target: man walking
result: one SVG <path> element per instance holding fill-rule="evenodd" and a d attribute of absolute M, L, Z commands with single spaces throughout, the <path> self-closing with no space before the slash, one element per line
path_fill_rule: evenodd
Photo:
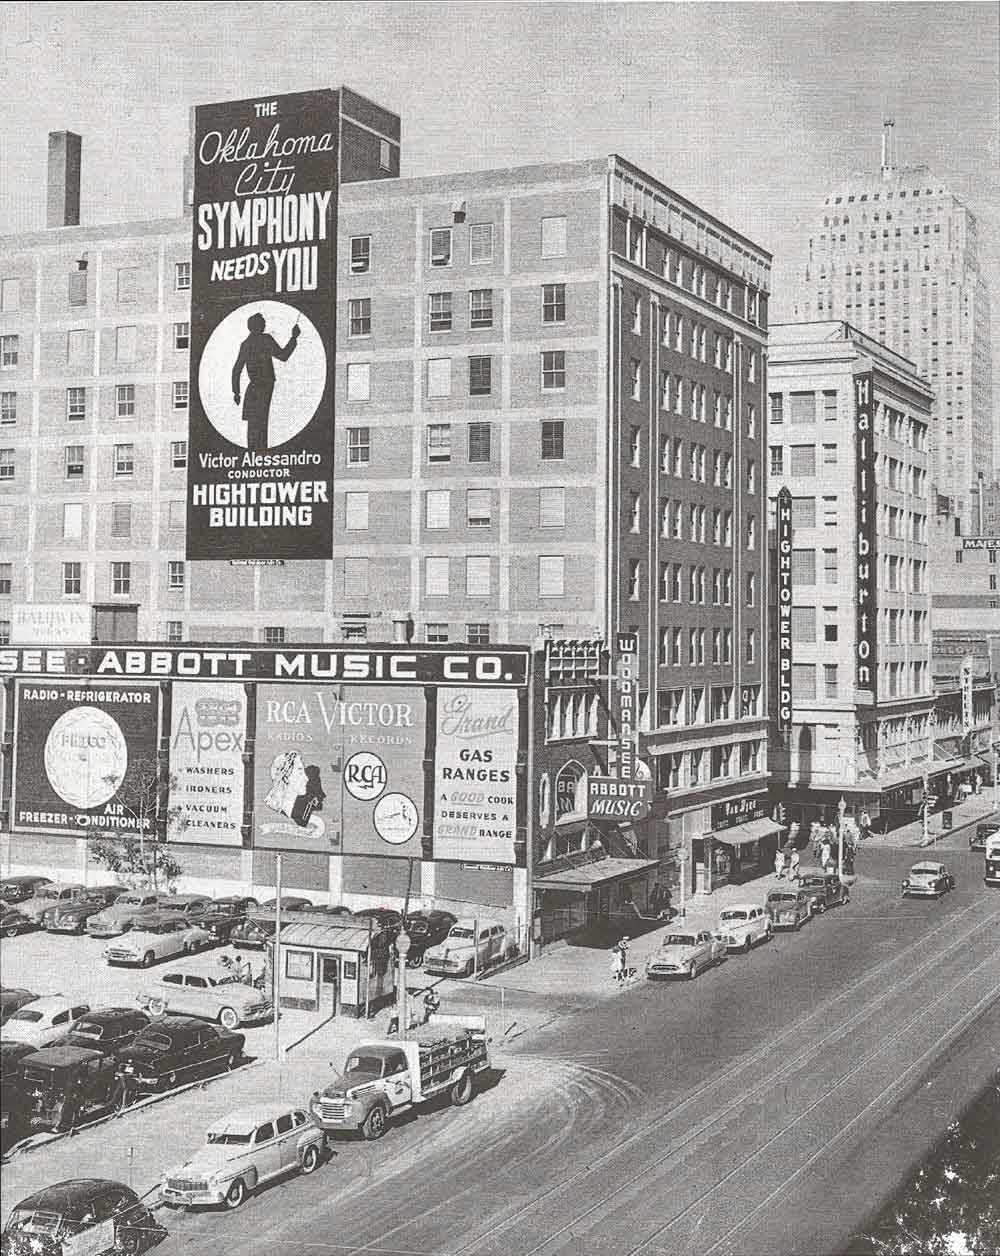
<path fill-rule="evenodd" d="M 789 880 L 798 882 L 799 876 L 800 855 L 797 848 L 794 845 L 791 849 L 789 864 Z"/>
<path fill-rule="evenodd" d="M 275 382 L 274 360 L 287 361 L 296 347 L 301 330 L 297 323 L 293 326 L 289 340 L 283 348 L 265 330 L 266 322 L 262 314 L 254 313 L 247 321 L 249 334 L 242 343 L 232 370 L 232 387 L 234 403 L 239 405 L 241 398 L 241 377 L 245 368 L 249 379 L 243 402 L 242 418 L 247 425 L 247 447 L 249 451 L 262 452 L 268 448 L 268 425 Z"/>

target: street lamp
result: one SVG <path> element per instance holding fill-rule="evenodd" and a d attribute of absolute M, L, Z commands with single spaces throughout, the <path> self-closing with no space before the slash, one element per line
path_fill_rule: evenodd
<path fill-rule="evenodd" d="M 678 848 L 677 855 L 677 859 L 679 867 L 680 905 L 678 919 L 683 926 L 686 918 L 685 899 L 685 877 L 687 854 L 686 846 L 682 845 Z"/>
<path fill-rule="evenodd" d="M 844 873 L 844 820 L 847 807 L 846 800 L 842 794 L 838 804 L 838 879 L 842 881 Z"/>
<path fill-rule="evenodd" d="M 993 743 L 994 759 L 993 805 L 995 809 L 1000 808 L 1000 740 Z"/>
<path fill-rule="evenodd" d="M 408 1007 L 408 997 L 406 981 L 406 960 L 411 944 L 411 940 L 408 934 L 404 931 L 397 936 L 395 944 L 398 958 L 398 970 L 397 983 L 399 993 L 398 997 L 399 1019 L 399 1038 L 406 1038 L 409 1020 Z"/>

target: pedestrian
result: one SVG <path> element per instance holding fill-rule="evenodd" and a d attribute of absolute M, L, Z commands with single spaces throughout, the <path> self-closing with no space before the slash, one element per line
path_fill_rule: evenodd
<path fill-rule="evenodd" d="M 978 796 L 981 792 L 982 781 L 980 772 L 976 771 L 973 778 L 974 786 L 974 793 Z"/>
<path fill-rule="evenodd" d="M 423 1002 L 424 1012 L 424 1025 L 428 1022 L 431 1016 L 438 1012 L 440 1008 L 440 998 L 432 987 L 426 991 Z"/>
<path fill-rule="evenodd" d="M 811 825 L 810 838 L 812 844 L 813 860 L 819 861 L 822 843 L 822 833 L 818 821 L 813 821 Z"/>
<path fill-rule="evenodd" d="M 623 981 L 624 973 L 624 964 L 623 953 L 620 946 L 616 945 L 611 952 L 612 959 L 611 963 L 612 973 L 617 985 L 621 986 Z"/>
<path fill-rule="evenodd" d="M 793 846 L 791 850 L 789 865 L 789 880 L 793 880 L 797 882 L 799 878 L 800 852 Z"/>
<path fill-rule="evenodd" d="M 820 858 L 821 865 L 825 872 L 829 873 L 833 864 L 833 847 L 828 837 L 824 836 L 821 846 Z"/>
<path fill-rule="evenodd" d="M 774 869 L 776 877 L 780 879 L 784 879 L 785 859 L 785 854 L 782 848 L 778 847 L 775 854 L 774 861 Z"/>
<path fill-rule="evenodd" d="M 859 818 L 860 834 L 861 839 L 865 840 L 869 837 L 871 829 L 871 819 L 866 809 L 863 809 Z"/>

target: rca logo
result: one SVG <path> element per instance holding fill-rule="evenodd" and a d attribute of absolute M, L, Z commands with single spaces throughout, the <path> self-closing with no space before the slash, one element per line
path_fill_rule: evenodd
<path fill-rule="evenodd" d="M 352 756 L 347 762 L 344 772 L 344 784 L 351 796 L 361 801 L 371 801 L 379 797 L 387 786 L 387 771 L 384 763 L 375 753 L 363 751 Z"/>

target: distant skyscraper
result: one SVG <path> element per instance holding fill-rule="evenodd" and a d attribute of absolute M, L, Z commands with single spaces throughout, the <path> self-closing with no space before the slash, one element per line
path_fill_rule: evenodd
<path fill-rule="evenodd" d="M 913 361 L 930 382 L 936 395 L 932 436 L 932 475 L 939 492 L 954 499 L 956 512 L 970 525 L 974 483 L 994 478 L 989 288 L 979 268 L 976 217 L 923 166 L 899 167 L 892 119 L 883 124 L 881 175 L 857 176 L 828 195 L 809 242 L 809 255 L 796 300 L 796 316 L 802 319 L 842 318 Z"/>

